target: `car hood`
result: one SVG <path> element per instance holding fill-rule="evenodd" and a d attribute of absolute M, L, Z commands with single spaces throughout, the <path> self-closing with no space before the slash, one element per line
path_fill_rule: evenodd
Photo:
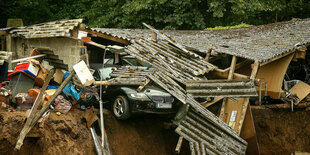
<path fill-rule="evenodd" d="M 144 93 L 149 96 L 172 96 L 163 89 L 159 87 L 151 86 L 146 87 L 143 91 L 143 93 Z"/>

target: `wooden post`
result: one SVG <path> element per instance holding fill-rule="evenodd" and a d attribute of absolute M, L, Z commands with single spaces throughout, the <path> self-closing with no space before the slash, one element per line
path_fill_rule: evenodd
<path fill-rule="evenodd" d="M 152 32 L 152 37 L 157 43 L 157 33 L 156 32 Z"/>
<path fill-rule="evenodd" d="M 204 60 L 208 62 L 209 62 L 209 61 L 211 54 L 212 49 L 209 49 L 207 52 L 206 56 Z"/>
<path fill-rule="evenodd" d="M 179 136 L 178 142 L 176 147 L 175 150 L 175 151 L 178 155 L 180 152 L 183 140 L 183 137 L 181 136 Z"/>
<path fill-rule="evenodd" d="M 237 59 L 235 55 L 234 57 L 233 55 L 230 68 L 229 72 L 228 79 L 229 80 L 233 79 L 233 77 L 235 69 Z M 225 107 L 227 103 L 228 98 L 224 98 L 221 109 L 220 113 L 220 117 L 219 118 L 223 120 L 225 123 L 224 117 L 225 111 Z"/>
<path fill-rule="evenodd" d="M 233 79 L 233 75 L 235 71 L 236 62 L 237 60 L 236 56 L 234 56 L 232 57 L 231 66 L 229 71 L 228 80 L 229 80 Z"/>
<path fill-rule="evenodd" d="M 247 109 L 249 105 L 249 101 L 244 104 L 243 105 L 241 114 L 239 122 L 239 126 L 237 127 L 236 131 L 240 136 L 241 128 L 242 130 L 242 125 L 244 121 Z M 250 78 L 251 80 L 255 80 L 255 78 L 257 74 L 259 66 L 259 62 L 257 61 L 255 61 L 253 65 L 253 66 Z"/>
<path fill-rule="evenodd" d="M 73 76 L 75 72 L 73 70 L 69 75 L 63 82 L 60 86 L 48 101 L 42 108 L 41 110 L 35 113 L 33 112 L 30 113 L 31 117 L 26 123 L 18 138 L 17 145 L 16 143 L 15 150 L 20 150 L 21 147 L 23 143 L 23 141 L 25 137 L 34 126 L 41 117 L 46 111 L 49 107 L 50 105 L 54 100 L 62 91 L 64 87 L 68 84 L 70 80 Z M 45 82 L 47 86 L 49 82 L 46 82 L 49 80 L 45 80 L 47 81 Z M 40 102 L 39 98 L 38 99 Z M 50 74 L 49 75 L 50 77 Z"/>
<path fill-rule="evenodd" d="M 23 141 L 25 137 L 30 130 L 29 128 L 30 128 L 33 118 L 34 118 L 37 111 L 37 109 L 42 100 L 43 95 L 45 91 L 48 86 L 48 85 L 54 74 L 54 70 L 50 70 L 52 71 L 49 71 L 48 76 L 41 89 L 40 90 L 39 94 L 38 94 L 30 112 L 27 117 L 26 123 L 25 124 L 18 138 L 17 143 L 15 147 L 15 150 L 19 150 L 23 143 Z"/>
<path fill-rule="evenodd" d="M 67 84 L 68 84 L 75 73 L 73 70 L 69 75 L 63 82 L 56 91 L 51 97 L 48 101 L 42 108 L 35 116 L 31 124 L 31 126 L 32 128 L 35 124 L 46 111 L 48 109 L 50 105 L 54 100 L 62 91 Z"/>

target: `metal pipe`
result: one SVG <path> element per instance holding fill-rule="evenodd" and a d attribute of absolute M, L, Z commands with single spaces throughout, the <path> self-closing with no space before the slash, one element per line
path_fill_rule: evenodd
<path fill-rule="evenodd" d="M 101 143 L 102 141 L 101 145 L 103 148 L 104 150 L 104 134 L 105 136 L 104 131 L 104 127 L 103 108 L 102 93 L 102 85 L 100 85 L 100 102 L 99 100 L 100 104 L 100 116 L 101 132 L 101 136 L 102 140 Z M 104 52 L 103 59 L 102 68 L 104 68 L 104 61 L 106 53 L 106 48 Z M 100 73 L 99 72 L 101 81 L 103 80 L 102 74 Z"/>
<path fill-rule="evenodd" d="M 97 134 L 96 134 L 94 129 L 92 126 L 90 129 L 93 140 L 96 148 L 96 150 L 98 154 L 99 155 L 103 155 L 102 151 L 101 151 L 97 136 Z"/>
<path fill-rule="evenodd" d="M 39 54 L 41 55 L 37 55 L 29 57 L 19 59 L 13 60 L 12 59 L 11 63 L 16 63 L 22 61 L 28 60 L 31 59 L 38 58 L 46 56 L 46 54 Z"/>

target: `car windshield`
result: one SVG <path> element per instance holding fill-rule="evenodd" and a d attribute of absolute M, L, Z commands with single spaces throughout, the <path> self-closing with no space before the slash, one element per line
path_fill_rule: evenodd
<path fill-rule="evenodd" d="M 110 74 L 113 70 L 111 70 L 115 67 L 107 67 L 99 69 L 99 73 L 101 74 L 103 80 L 109 79 L 110 77 L 109 73 Z"/>
<path fill-rule="evenodd" d="M 122 62 L 123 66 L 143 66 L 134 58 L 129 56 L 125 56 L 123 57 L 122 58 Z"/>

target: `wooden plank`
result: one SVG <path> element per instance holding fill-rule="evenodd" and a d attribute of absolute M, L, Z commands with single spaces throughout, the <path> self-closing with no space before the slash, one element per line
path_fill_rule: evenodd
<path fill-rule="evenodd" d="M 75 73 L 76 72 L 72 71 L 71 72 L 69 75 L 58 88 L 56 91 L 51 97 L 45 105 L 43 106 L 41 110 L 37 112 L 37 113 L 32 121 L 30 128 L 31 129 L 41 117 L 48 109 L 50 105 L 55 99 L 62 91 L 67 84 L 68 84 Z"/>
<path fill-rule="evenodd" d="M 235 65 L 235 70 L 241 69 L 240 68 L 245 66 L 248 65 L 254 61 L 252 60 L 245 60 Z M 229 71 L 231 67 L 227 67 L 229 68 L 224 69 L 224 71 Z"/>
<path fill-rule="evenodd" d="M 178 142 L 175 149 L 175 151 L 178 155 L 180 152 L 183 140 L 183 137 L 181 136 L 179 136 Z"/>
<path fill-rule="evenodd" d="M 289 92 L 290 92 L 294 95 L 295 93 L 299 99 L 298 101 L 294 103 L 296 105 L 301 101 L 307 96 L 308 96 L 309 93 L 310 95 L 310 85 L 301 81 L 300 81 L 290 89 Z"/>
<path fill-rule="evenodd" d="M 223 99 L 223 97 L 214 97 L 213 101 L 209 103 L 205 103 L 203 104 L 202 105 L 207 108 L 208 107 Z"/>
<path fill-rule="evenodd" d="M 287 56 L 267 64 L 267 65 L 260 66 L 256 78 L 261 79 L 265 79 L 267 83 L 267 95 L 274 99 L 279 99 L 283 81 L 284 77 L 284 76 L 291 61 L 294 55 L 295 54 L 290 54 L 292 55 L 287 55 Z M 265 93 L 263 89 L 262 94 L 264 94 Z"/>
<path fill-rule="evenodd" d="M 252 72 L 250 78 L 250 79 L 254 80 L 256 77 L 258 71 L 259 65 L 259 61 L 255 61 L 253 65 Z"/>
<path fill-rule="evenodd" d="M 237 58 L 238 57 L 234 56 L 233 55 L 230 68 L 229 73 L 227 79 L 229 80 L 233 79 L 233 75 L 235 70 L 235 67 Z M 228 98 L 224 98 L 224 100 L 223 100 L 220 112 L 220 117 L 223 121 L 225 119 L 224 117 L 226 109 L 226 105 L 228 101 Z"/>
<path fill-rule="evenodd" d="M 229 72 L 228 70 L 226 71 L 220 69 L 216 69 L 214 70 L 209 72 L 207 75 L 212 76 L 219 78 L 223 78 L 227 79 L 228 78 Z M 248 76 L 241 74 L 238 73 L 234 73 L 233 75 L 233 79 L 249 79 L 249 76 Z"/>
<path fill-rule="evenodd" d="M 250 106 L 248 106 L 247 109 L 244 121 L 242 127 L 241 133 L 240 134 L 241 138 L 242 138 L 248 142 L 248 146 L 246 152 L 246 154 L 256 155 L 260 155 L 260 153 L 259 146 L 255 129 L 254 120 L 253 122 L 253 117 L 252 115 Z"/>
<path fill-rule="evenodd" d="M 230 68 L 228 76 L 227 80 L 228 79 L 229 80 L 233 79 L 233 76 L 235 69 L 237 58 L 238 57 L 234 56 L 233 55 Z"/>
<path fill-rule="evenodd" d="M 137 92 L 139 92 L 143 90 L 150 82 L 150 79 L 147 79 L 145 84 L 140 86 L 137 88 Z"/>
<path fill-rule="evenodd" d="M 239 135 L 242 129 L 243 124 L 247 111 L 247 110 L 249 106 L 249 98 L 247 98 L 248 101 L 243 104 L 242 105 L 242 109 L 240 118 L 239 122 L 239 126 L 238 124 L 236 131 Z M 251 80 L 255 80 L 255 78 L 257 74 L 259 66 L 259 61 L 255 61 L 253 65 L 252 72 L 250 78 Z"/>
<path fill-rule="evenodd" d="M 15 150 L 20 150 L 21 146 L 23 145 L 23 141 L 25 137 L 29 132 L 31 128 L 31 124 L 34 118 L 35 118 L 35 114 L 37 113 L 37 109 L 39 106 L 42 100 L 43 95 L 45 91 L 48 86 L 48 85 L 54 74 L 54 70 L 50 70 L 47 77 L 45 82 L 40 90 L 39 94 L 38 94 L 36 99 L 28 116 L 25 124 L 22 130 L 19 135 L 15 148 Z"/>
<path fill-rule="evenodd" d="M 101 44 L 96 43 L 96 42 L 91 41 L 89 42 L 85 42 L 85 43 L 98 47 L 102 49 L 106 49 L 106 46 L 105 46 Z"/>
<path fill-rule="evenodd" d="M 85 31 L 89 33 L 91 36 L 98 37 L 114 41 L 120 43 L 124 44 L 125 45 L 129 45 L 130 43 L 130 42 L 124 39 L 122 39 L 115 37 L 111 36 L 98 32 L 92 31 L 94 30 L 86 29 L 80 29 L 81 31 Z"/>

